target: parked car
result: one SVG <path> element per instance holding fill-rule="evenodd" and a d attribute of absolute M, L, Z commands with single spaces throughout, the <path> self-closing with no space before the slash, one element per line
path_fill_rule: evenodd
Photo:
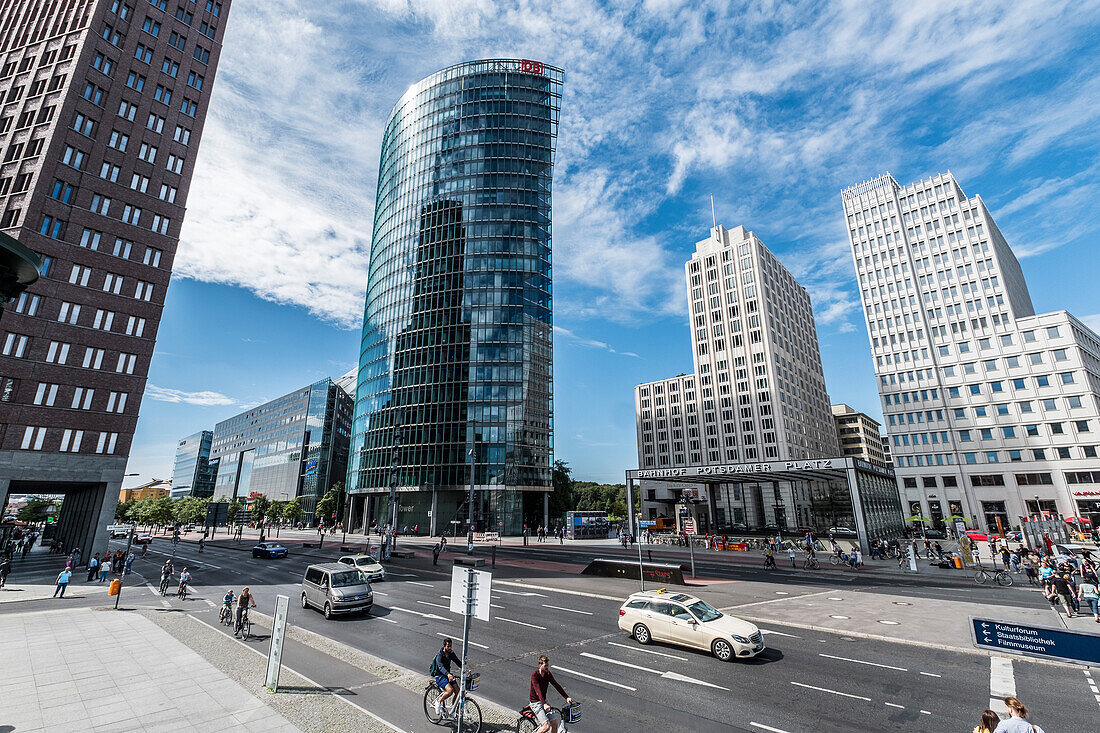
<path fill-rule="evenodd" d="M 150 544 L 153 540 L 152 536 L 147 533 L 143 533 L 136 536 L 133 540 L 134 544 Z"/>
<path fill-rule="evenodd" d="M 827 534 L 834 535 L 841 535 L 848 534 L 853 535 L 857 534 L 856 530 L 848 527 L 842 526 L 838 526 L 834 527 L 830 527 L 827 531 Z"/>
<path fill-rule="evenodd" d="M 924 529 L 924 531 L 922 536 L 931 539 L 945 539 L 946 536 L 945 533 L 940 530 L 930 528 Z"/>
<path fill-rule="evenodd" d="M 368 614 L 373 604 L 373 592 L 370 582 L 362 571 L 342 563 L 326 563 L 309 566 L 306 570 L 302 582 L 301 599 L 302 608 L 316 607 L 322 611 L 326 619 L 331 619 L 334 615 L 359 611 Z"/>
<path fill-rule="evenodd" d="M 116 524 L 114 525 L 110 525 L 107 529 L 110 539 L 124 538 L 128 536 L 131 530 L 131 525 Z"/>
<path fill-rule="evenodd" d="M 1023 542 L 1023 536 L 1021 531 L 1010 531 L 1005 533 L 1005 537 L 1006 541 L 1015 542 Z"/>
<path fill-rule="evenodd" d="M 385 568 L 375 559 L 368 554 L 342 556 L 338 562 L 344 564 L 356 567 L 365 573 L 369 580 L 373 582 L 385 580 L 386 576 Z"/>
<path fill-rule="evenodd" d="M 253 558 L 260 558 L 262 557 L 271 558 L 288 557 L 288 549 L 275 542 L 261 542 L 252 548 L 252 554 Z"/>
<path fill-rule="evenodd" d="M 645 591 L 632 594 L 619 609 L 618 627 L 643 645 L 655 640 L 706 650 L 722 661 L 728 661 L 734 658 L 750 658 L 764 650 L 765 646 L 761 632 L 754 624 L 723 613 L 696 597 L 683 593 L 669 593 L 662 589 L 654 591 Z"/>
<path fill-rule="evenodd" d="M 730 526 L 731 531 L 738 532 L 743 532 L 749 530 L 746 524 L 741 522 L 737 522 Z"/>
<path fill-rule="evenodd" d="M 965 535 L 972 541 L 988 541 L 989 538 L 987 533 L 977 530 L 966 530 Z"/>

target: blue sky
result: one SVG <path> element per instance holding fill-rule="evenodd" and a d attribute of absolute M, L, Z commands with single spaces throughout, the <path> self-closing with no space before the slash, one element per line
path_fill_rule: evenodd
<path fill-rule="evenodd" d="M 554 186 L 555 384 L 556 453 L 583 479 L 617 482 L 636 463 L 632 386 L 692 369 L 682 265 L 711 224 L 710 194 L 720 223 L 754 230 L 811 292 L 831 399 L 881 417 L 842 219 L 840 189 L 888 170 L 903 184 L 950 168 L 969 195 L 981 194 L 1022 263 L 1037 311 L 1066 309 L 1100 328 L 1098 235 L 1100 188 L 1100 5 L 1096 2 L 703 2 L 473 2 L 469 0 L 235 0 L 168 296 L 128 471 L 142 473 L 129 483 L 169 476 L 176 439 L 325 376 L 339 376 L 355 365 L 370 244 L 380 137 L 388 111 L 406 87 L 441 67 L 477 57 L 539 58 L 567 69 Z"/>

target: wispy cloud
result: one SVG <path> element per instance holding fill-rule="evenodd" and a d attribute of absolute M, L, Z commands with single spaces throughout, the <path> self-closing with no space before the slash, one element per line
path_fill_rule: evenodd
<path fill-rule="evenodd" d="M 1100 334 L 1100 313 L 1082 316 L 1080 320 L 1086 324 L 1095 333 Z"/>
<path fill-rule="evenodd" d="M 564 339 L 581 346 L 605 350 L 610 353 L 637 358 L 640 358 L 637 353 L 626 351 L 618 351 L 609 344 L 605 342 L 580 336 L 576 334 L 572 331 L 555 325 L 553 331 L 556 338 L 560 339 Z"/>
<path fill-rule="evenodd" d="M 150 399 L 171 403 L 182 403 L 200 406 L 227 406 L 236 405 L 237 401 L 223 394 L 212 391 L 199 391 L 191 392 L 170 388 L 161 387 L 152 384 L 148 384 L 145 391 L 145 396 Z"/>

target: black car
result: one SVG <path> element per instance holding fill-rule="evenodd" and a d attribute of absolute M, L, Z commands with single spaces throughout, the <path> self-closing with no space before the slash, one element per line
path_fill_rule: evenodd
<path fill-rule="evenodd" d="M 288 553 L 287 549 L 279 544 L 274 542 L 262 542 L 253 547 L 252 552 L 253 558 L 260 558 L 264 557 L 269 558 L 283 558 L 287 557 Z"/>

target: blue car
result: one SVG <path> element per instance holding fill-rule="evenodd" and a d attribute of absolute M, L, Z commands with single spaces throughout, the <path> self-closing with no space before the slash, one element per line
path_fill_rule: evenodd
<path fill-rule="evenodd" d="M 262 542 L 253 547 L 252 552 L 253 558 L 259 558 L 263 557 L 270 558 L 274 558 L 287 557 L 288 552 L 286 548 L 274 542 Z"/>

